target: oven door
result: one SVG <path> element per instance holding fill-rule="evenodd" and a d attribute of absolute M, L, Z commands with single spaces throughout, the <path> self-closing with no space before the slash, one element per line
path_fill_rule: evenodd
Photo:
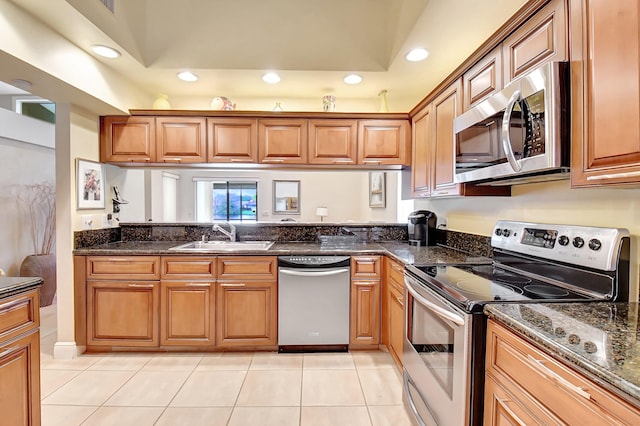
<path fill-rule="evenodd" d="M 419 425 L 463 425 L 469 423 L 470 411 L 470 378 L 471 358 L 470 353 L 472 316 L 457 308 L 413 277 L 405 274 L 405 339 L 403 348 L 404 386 L 403 396 L 405 403 Z"/>

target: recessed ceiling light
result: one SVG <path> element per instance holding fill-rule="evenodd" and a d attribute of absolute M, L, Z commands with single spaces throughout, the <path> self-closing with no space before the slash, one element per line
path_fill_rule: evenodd
<path fill-rule="evenodd" d="M 117 58 L 121 55 L 120 52 L 110 47 L 102 45 L 94 45 L 90 47 L 96 54 L 103 57 L 112 59 Z"/>
<path fill-rule="evenodd" d="M 273 72 L 268 72 L 262 76 L 263 81 L 270 84 L 275 84 L 279 82 L 280 82 L 281 78 L 280 77 L 277 73 Z"/>
<path fill-rule="evenodd" d="M 359 75 L 355 74 L 351 74 L 344 77 L 344 82 L 347 84 L 359 84 L 361 81 L 362 83 L 362 77 Z"/>
<path fill-rule="evenodd" d="M 425 59 L 429 56 L 429 51 L 423 48 L 416 48 L 409 51 L 406 55 L 406 59 L 409 61 L 414 62 L 421 61 Z"/>
<path fill-rule="evenodd" d="M 178 78 L 184 81 L 189 82 L 194 82 L 198 80 L 198 76 L 193 73 L 189 71 L 185 71 L 178 73 Z"/>

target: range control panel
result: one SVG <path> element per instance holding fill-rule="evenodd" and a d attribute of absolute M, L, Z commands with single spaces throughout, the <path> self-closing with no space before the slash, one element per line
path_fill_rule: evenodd
<path fill-rule="evenodd" d="M 629 238 L 629 230 L 621 228 L 611 228 L 565 225 L 542 224 L 526 222 L 506 221 L 497 221 L 491 240 L 492 247 L 535 256 L 557 261 L 588 267 L 601 270 L 612 271 L 616 269 L 620 246 L 623 238 Z"/>

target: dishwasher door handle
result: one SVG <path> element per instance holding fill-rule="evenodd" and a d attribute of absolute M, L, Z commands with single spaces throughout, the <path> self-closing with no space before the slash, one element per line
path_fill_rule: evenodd
<path fill-rule="evenodd" d="M 349 272 L 349 268 L 335 269 L 324 271 L 308 271 L 300 270 L 286 269 L 280 268 L 279 272 L 286 275 L 298 276 L 307 277 L 312 277 L 331 276 Z"/>

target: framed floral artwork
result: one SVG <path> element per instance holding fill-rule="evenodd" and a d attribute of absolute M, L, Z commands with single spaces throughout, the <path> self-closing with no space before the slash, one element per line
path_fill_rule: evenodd
<path fill-rule="evenodd" d="M 101 209 L 105 208 L 105 190 L 104 165 L 99 163 L 77 158 L 76 160 L 77 184 L 77 209 Z"/>

